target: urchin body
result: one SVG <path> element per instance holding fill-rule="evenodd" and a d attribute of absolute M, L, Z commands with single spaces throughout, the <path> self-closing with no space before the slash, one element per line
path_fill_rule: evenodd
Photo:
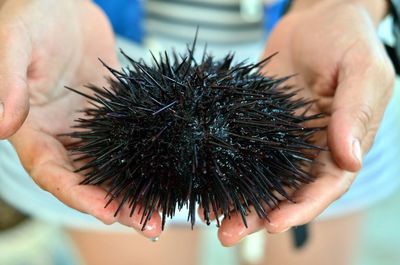
<path fill-rule="evenodd" d="M 311 136 L 321 128 L 306 128 L 305 122 L 320 118 L 321 114 L 307 116 L 307 111 L 299 111 L 310 106 L 312 101 L 295 98 L 296 93 L 284 84 L 287 78 L 276 79 L 264 76 L 259 70 L 267 64 L 267 59 L 258 64 L 233 63 L 233 55 L 229 54 L 219 61 L 205 52 L 201 61 L 197 62 L 193 57 L 194 46 L 184 55 L 172 54 L 172 59 L 165 53 L 151 65 L 129 59 L 132 67 L 119 71 L 109 68 L 113 76 L 107 88 L 89 87 L 93 93 L 85 95 L 93 106 L 84 110 L 85 117 L 79 119 L 75 128 L 81 129 L 68 135 L 79 140 L 80 144 L 71 149 L 80 155 L 80 160 L 88 160 L 87 164 L 77 171 L 89 170 L 82 184 L 106 186 L 111 200 L 118 198 L 121 206 L 128 204 L 132 213 L 140 208 L 143 218 L 143 227 L 155 210 L 162 213 L 163 227 L 167 217 L 173 217 L 176 211 L 184 207 L 189 209 L 189 219 L 193 227 L 197 205 L 204 209 L 204 218 L 209 224 L 211 213 L 228 217 L 234 212 L 239 213 L 246 225 L 246 215 L 252 210 L 256 211 L 260 218 L 267 218 L 267 208 L 278 205 L 278 194 L 290 199 L 284 188 L 296 189 L 313 180 L 313 176 L 302 169 L 312 163 L 315 153 L 319 148 L 311 143 Z"/>

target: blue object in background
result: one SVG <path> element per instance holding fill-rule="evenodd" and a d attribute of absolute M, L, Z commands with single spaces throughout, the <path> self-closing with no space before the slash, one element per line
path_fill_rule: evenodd
<path fill-rule="evenodd" d="M 117 34 L 130 39 L 136 42 L 141 42 L 144 34 L 143 25 L 144 12 L 142 0 L 94 0 L 105 12 L 111 21 L 114 30 Z M 264 7 L 264 28 L 267 34 L 271 31 L 280 18 L 286 5 L 289 0 L 277 0 L 275 3 L 266 5 Z"/>
<path fill-rule="evenodd" d="M 141 42 L 143 35 L 143 18 L 144 12 L 141 0 L 94 0 L 105 12 L 109 18 L 112 24 L 115 33 L 122 36 L 130 39 L 136 42 Z"/>
<path fill-rule="evenodd" d="M 285 8 L 288 2 L 288 0 L 279 0 L 275 2 L 275 3 L 267 5 L 264 6 L 264 28 L 267 34 L 268 33 L 272 31 L 272 30 L 283 14 Z"/>

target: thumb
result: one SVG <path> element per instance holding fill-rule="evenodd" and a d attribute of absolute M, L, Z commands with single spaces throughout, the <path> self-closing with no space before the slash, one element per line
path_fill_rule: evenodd
<path fill-rule="evenodd" d="M 331 119 L 328 126 L 328 145 L 332 153 L 333 158 L 340 168 L 349 171 L 355 172 L 360 170 L 362 165 L 362 150 L 368 150 L 372 143 L 387 104 L 389 100 L 393 85 L 393 82 L 383 82 L 382 78 L 374 80 L 373 75 L 366 75 L 362 74 L 354 77 L 340 78 L 333 101 L 331 113 Z M 390 85 L 383 85 L 386 83 Z"/>
<path fill-rule="evenodd" d="M 14 28 L 8 29 L 1 25 L 0 26 L 0 139 L 4 139 L 9 137 L 15 133 L 23 123 L 27 116 L 29 111 L 29 98 L 27 80 L 27 73 L 29 62 L 31 46 L 29 38 L 25 37 L 28 32 L 22 32 Z"/>

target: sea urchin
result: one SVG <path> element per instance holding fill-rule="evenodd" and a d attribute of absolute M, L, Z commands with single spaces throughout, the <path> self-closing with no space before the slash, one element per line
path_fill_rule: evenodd
<path fill-rule="evenodd" d="M 304 126 L 305 122 L 320 118 L 322 114 L 308 115 L 307 109 L 312 105 L 312 100 L 299 99 L 295 97 L 296 91 L 285 85 L 286 78 L 271 78 L 261 74 L 260 69 L 266 65 L 268 58 L 257 64 L 233 63 L 233 53 L 218 61 L 205 51 L 201 60 L 196 62 L 193 55 L 195 44 L 183 56 L 175 52 L 162 54 L 150 65 L 133 59 L 123 53 L 130 62 L 131 67 L 118 71 L 105 65 L 113 76 L 107 88 L 88 86 L 91 92 L 86 94 L 71 88 L 75 92 L 87 97 L 92 105 L 83 111 L 86 116 L 77 120 L 76 131 L 67 135 L 80 141 L 70 149 L 81 156 L 77 159 L 88 162 L 77 172 L 86 171 L 82 184 L 103 185 L 108 188 L 109 200 L 120 199 L 120 208 L 127 203 L 132 211 L 141 210 L 143 228 L 153 212 L 158 210 L 162 215 L 163 228 L 167 217 L 173 217 L 176 211 L 184 207 L 189 209 L 188 221 L 194 226 L 197 205 L 203 209 L 205 221 L 210 222 L 210 213 L 230 217 L 232 211 L 240 214 L 245 225 L 247 215 L 252 209 L 262 218 L 267 218 L 267 207 L 275 207 L 278 202 L 278 194 L 290 199 L 284 187 L 295 189 L 313 180 L 313 176 L 303 169 L 310 164 L 319 148 L 310 141 L 313 134 L 322 128 Z"/>

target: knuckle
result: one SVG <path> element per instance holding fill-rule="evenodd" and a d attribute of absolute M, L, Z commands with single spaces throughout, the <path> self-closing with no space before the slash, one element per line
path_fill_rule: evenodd
<path fill-rule="evenodd" d="M 366 51 L 362 53 L 358 53 L 358 57 L 354 60 L 357 64 L 362 66 L 357 68 L 358 73 L 365 75 L 368 79 L 369 77 L 374 87 L 378 88 L 380 92 L 383 91 L 389 93 L 380 93 L 377 95 L 383 96 L 382 100 L 388 98 L 387 95 L 390 95 L 396 78 L 396 75 L 394 67 L 387 54 L 383 48 L 383 46 L 379 46 L 366 42 L 358 42 L 359 50 L 363 50 Z"/>
<path fill-rule="evenodd" d="M 19 127 L 14 124 L 8 125 L 4 123 L 0 125 L 0 139 L 7 139 L 14 135 L 18 129 Z"/>
<path fill-rule="evenodd" d="M 384 70 L 385 74 L 384 74 L 387 84 L 385 88 L 386 90 L 385 97 L 387 101 L 389 100 L 393 92 L 396 79 L 396 73 L 394 67 L 392 63 L 388 62 L 384 67 L 388 69 Z"/>
<path fill-rule="evenodd" d="M 383 66 L 385 74 L 385 78 L 388 80 L 389 84 L 393 84 L 394 83 L 396 78 L 396 74 L 395 69 L 393 65 L 390 61 L 387 61 L 387 62 L 383 64 Z"/>
<path fill-rule="evenodd" d="M 0 125 L 0 139 L 7 139 L 14 135 L 21 127 L 25 121 L 27 116 L 27 112 L 20 113 L 19 114 L 19 110 L 17 110 L 18 113 L 15 113 L 5 118 L 4 119 Z"/>
<path fill-rule="evenodd" d="M 348 175 L 345 175 L 338 178 L 339 180 L 337 183 L 337 189 L 336 187 L 337 192 L 335 197 L 335 201 L 339 199 L 349 191 L 352 185 L 354 178 Z"/>
<path fill-rule="evenodd" d="M 330 202 L 333 202 L 339 199 L 345 194 L 348 192 L 354 180 L 355 176 L 355 174 L 339 174 L 341 173 L 334 174 L 330 173 L 332 172 L 322 171 L 324 172 L 320 172 L 319 177 L 327 179 L 329 179 L 331 190 L 330 188 L 331 193 L 332 194 L 328 195 Z"/>
<path fill-rule="evenodd" d="M 345 177 L 344 176 L 340 182 L 339 181 L 340 185 L 339 190 L 342 195 L 343 195 L 348 192 L 352 184 L 352 179 L 346 176 Z"/>
<path fill-rule="evenodd" d="M 361 125 L 364 135 L 369 131 L 369 127 L 372 122 L 373 116 L 373 108 L 369 105 L 365 103 L 361 103 L 353 107 L 354 122 L 355 122 Z"/>
<path fill-rule="evenodd" d="M 49 180 L 48 182 L 47 177 L 45 174 L 44 175 L 41 167 L 34 167 L 28 170 L 27 170 L 29 174 L 33 180 L 41 189 L 45 191 L 50 192 L 51 189 L 49 185 Z M 44 166 L 46 166 L 45 164 Z"/>
<path fill-rule="evenodd" d="M 376 67 L 376 73 L 377 73 L 379 77 L 379 81 L 384 87 L 385 88 L 392 88 L 394 84 L 396 77 L 396 75 L 395 70 L 393 65 L 389 59 L 385 58 L 378 63 Z"/>
<path fill-rule="evenodd" d="M 32 162 L 32 167 L 28 170 L 27 171 L 29 175 L 30 175 L 32 179 L 41 189 L 50 193 L 54 196 L 58 198 L 63 197 L 64 192 L 63 190 L 54 180 L 57 174 L 55 173 L 50 173 L 47 169 L 52 167 L 51 163 L 47 161 L 45 162 L 41 162 L 35 161 L 37 162 Z"/>
<path fill-rule="evenodd" d="M 394 85 L 396 78 L 396 73 L 393 65 L 386 53 L 382 51 L 381 55 L 371 57 L 371 72 L 375 77 L 376 82 L 375 87 L 379 88 L 380 91 L 384 91 L 386 93 L 382 93 L 382 100 L 386 101 L 390 98 Z"/>
<path fill-rule="evenodd" d="M 360 122 L 362 122 L 366 124 L 370 123 L 370 122 L 372 119 L 373 115 L 373 111 L 372 107 L 367 104 L 361 104 L 359 107 L 359 111 L 357 116 Z"/>

